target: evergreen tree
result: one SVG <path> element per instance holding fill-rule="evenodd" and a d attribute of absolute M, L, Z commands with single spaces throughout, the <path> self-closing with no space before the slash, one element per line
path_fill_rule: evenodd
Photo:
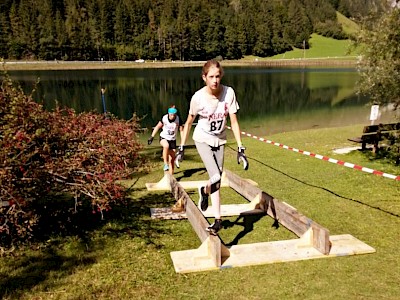
<path fill-rule="evenodd" d="M 56 42 L 56 37 L 55 39 L 56 32 L 54 20 L 55 20 L 52 9 L 52 4 L 50 0 L 43 0 L 40 6 L 38 6 L 38 18 L 37 16 L 38 23 L 39 41 L 38 58 L 48 60 L 53 59 L 56 55 L 55 51 L 57 47 Z"/>
<path fill-rule="evenodd" d="M 190 55 L 189 56 L 190 38 L 190 27 L 189 12 L 188 1 L 182 1 L 179 7 L 178 14 L 176 22 L 176 33 L 174 41 L 175 47 L 174 45 L 176 55 L 179 60 L 183 60 L 187 59 Z"/>
<path fill-rule="evenodd" d="M 10 37 L 8 46 L 9 50 L 8 57 L 17 59 L 21 59 L 23 54 L 24 49 L 24 45 L 22 39 L 22 33 L 23 29 L 21 21 L 19 14 L 17 10 L 17 5 L 14 1 L 10 8 L 9 18 L 10 20 L 11 37 Z"/>
<path fill-rule="evenodd" d="M 210 14 L 210 20 L 206 31 L 204 36 L 206 41 L 205 46 L 206 55 L 206 59 L 216 58 L 218 56 L 224 57 L 226 50 L 225 42 L 224 38 L 225 30 L 224 24 L 222 22 L 221 17 L 218 11 L 214 9 Z"/>
<path fill-rule="evenodd" d="M 1 10 L 0 15 L 0 57 L 3 58 L 8 58 L 8 48 L 7 46 L 9 42 L 9 36 L 11 35 L 10 26 L 10 24 L 7 15 L 5 14 L 6 10 Z M 0 5 L 0 9 L 2 8 Z"/>
<path fill-rule="evenodd" d="M 243 57 L 241 50 L 239 46 L 236 29 L 234 26 L 228 25 L 226 28 L 225 34 L 226 48 L 226 59 L 239 59 Z"/>
<path fill-rule="evenodd" d="M 299 48 L 303 48 L 307 44 L 308 46 L 308 41 L 312 32 L 312 26 L 303 6 L 302 7 L 301 3 L 295 0 L 290 0 L 287 11 L 287 23 L 285 27 L 285 31 L 284 35 L 289 44 L 295 47 Z"/>

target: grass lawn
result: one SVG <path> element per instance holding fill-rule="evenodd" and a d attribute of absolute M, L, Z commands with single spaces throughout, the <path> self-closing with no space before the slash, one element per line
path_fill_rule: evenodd
<path fill-rule="evenodd" d="M 234 140 L 231 135 L 226 150 L 225 167 L 243 177 L 256 181 L 261 189 L 295 207 L 303 214 L 330 230 L 331 235 L 350 234 L 376 249 L 376 253 L 371 254 L 271 264 L 187 274 L 175 274 L 169 252 L 199 248 L 200 242 L 188 221 L 152 220 L 149 214 L 149 208 L 170 206 L 175 202 L 169 192 L 147 192 L 145 182 L 156 182 L 162 178 L 160 150 L 156 143 L 146 147 L 144 153 L 154 162 L 154 171 L 147 174 L 138 174 L 131 180 L 123 183 L 130 189 L 131 197 L 128 207 L 117 208 L 106 216 L 106 220 L 95 229 L 75 236 L 53 238 L 31 250 L 17 251 L 11 256 L 0 258 L 0 299 L 248 299 L 398 299 L 400 292 L 400 279 L 398 247 L 400 238 L 400 182 L 334 164 L 287 150 L 249 138 L 243 138 L 250 164 L 249 171 L 241 170 L 237 164 Z M 371 160 L 371 153 L 353 152 L 346 154 L 335 154 L 332 149 L 353 146 L 346 138 L 359 135 L 362 130 L 361 126 L 309 130 L 276 134 L 267 138 L 283 144 L 393 174 L 400 174 L 400 167 L 389 164 L 384 160 Z M 238 224 L 221 232 L 221 238 L 227 243 L 235 241 L 239 244 L 290 239 L 296 237 L 282 226 L 277 229 L 272 227 L 273 219 L 266 217 L 253 219 L 254 228 L 239 240 L 235 240 L 244 227 Z M 185 152 L 185 160 L 175 175 L 178 180 L 204 180 L 207 176 L 195 148 L 189 147 Z M 223 204 L 244 202 L 241 196 L 223 187 L 222 192 Z M 196 201 L 198 195 L 190 190 L 189 195 Z"/>

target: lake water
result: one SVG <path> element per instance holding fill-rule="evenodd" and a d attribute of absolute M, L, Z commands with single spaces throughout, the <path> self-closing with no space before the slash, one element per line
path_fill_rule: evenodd
<path fill-rule="evenodd" d="M 226 67 L 223 83 L 234 88 L 240 105 L 239 118 L 242 129 L 259 135 L 267 135 L 278 132 L 315 128 L 335 127 L 358 124 L 369 124 L 370 108 L 368 97 L 356 95 L 356 85 L 359 77 L 355 69 L 349 68 L 280 68 Z M 9 71 L 10 76 L 21 84 L 26 92 L 30 92 L 39 77 L 40 81 L 34 96 L 37 101 L 42 101 L 47 108 L 54 108 L 56 101 L 63 106 L 71 107 L 79 112 L 93 110 L 103 112 L 101 92 L 102 87 L 106 89 L 104 98 L 107 110 L 120 118 L 129 119 L 134 113 L 143 118 L 142 127 L 150 128 L 155 125 L 161 116 L 166 113 L 168 107 L 175 104 L 184 120 L 186 119 L 190 98 L 195 91 L 203 86 L 200 68 L 186 68 L 152 69 L 81 70 L 39 71 Z M 382 109 L 381 121 L 391 119 L 391 112 Z"/>

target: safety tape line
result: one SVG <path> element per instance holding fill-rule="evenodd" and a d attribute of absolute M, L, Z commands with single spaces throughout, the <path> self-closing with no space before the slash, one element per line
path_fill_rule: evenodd
<path fill-rule="evenodd" d="M 326 161 L 344 166 L 350 168 L 354 169 L 368 173 L 400 181 L 400 175 L 394 175 L 382 172 L 382 171 L 375 170 L 365 167 L 360 166 L 355 164 L 331 158 L 321 155 L 317 154 L 307 151 L 300 150 L 289 146 L 266 139 L 258 137 L 254 135 L 241 131 L 241 134 L 258 140 L 284 149 L 289 150 L 305 155 L 313 157 Z M 228 129 L 231 129 L 231 126 L 227 126 Z"/>

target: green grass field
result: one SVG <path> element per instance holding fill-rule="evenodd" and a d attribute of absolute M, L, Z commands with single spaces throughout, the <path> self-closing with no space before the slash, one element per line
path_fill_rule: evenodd
<path fill-rule="evenodd" d="M 237 164 L 233 137 L 229 135 L 229 141 L 226 151 L 225 167 L 243 177 L 256 181 L 261 189 L 295 207 L 301 213 L 330 230 L 331 235 L 350 234 L 376 249 L 376 253 L 361 255 L 270 264 L 206 272 L 183 274 L 175 273 L 169 252 L 199 248 L 200 243 L 188 220 L 175 221 L 150 219 L 149 207 L 163 207 L 172 205 L 175 201 L 169 192 L 147 192 L 145 182 L 156 182 L 162 178 L 160 150 L 157 144 L 146 147 L 144 152 L 154 164 L 153 172 L 146 174 L 136 174 L 132 180 L 123 183 L 131 190 L 130 205 L 125 208 L 116 208 L 98 228 L 80 235 L 67 237 L 54 237 L 35 249 L 15 252 L 13 256 L 0 258 L 0 299 L 7 299 L 365 299 L 397 299 L 400 292 L 400 280 L 398 247 L 400 219 L 400 182 L 334 164 L 287 150 L 249 138 L 244 138 L 250 165 L 249 171 L 241 170 Z M 283 133 L 265 137 L 283 144 L 393 174 L 400 174 L 399 167 L 392 165 L 381 159 L 371 160 L 371 153 L 352 152 L 348 154 L 335 154 L 332 149 L 353 146 L 346 138 L 357 135 L 363 130 L 362 125 L 339 128 L 322 129 Z M 239 239 L 238 244 L 295 239 L 294 234 L 282 227 L 272 228 L 273 220 L 268 217 L 252 219 L 253 229 Z M 206 179 L 205 171 L 195 149 L 189 147 L 185 153 L 185 160 L 175 175 L 178 180 L 191 180 Z M 233 242 L 244 228 L 239 223 L 228 229 L 222 230 L 221 237 L 225 243 Z M 242 203 L 244 198 L 228 189 L 222 188 L 223 204 Z M 192 190 L 189 194 L 197 202 L 197 194 Z"/>

